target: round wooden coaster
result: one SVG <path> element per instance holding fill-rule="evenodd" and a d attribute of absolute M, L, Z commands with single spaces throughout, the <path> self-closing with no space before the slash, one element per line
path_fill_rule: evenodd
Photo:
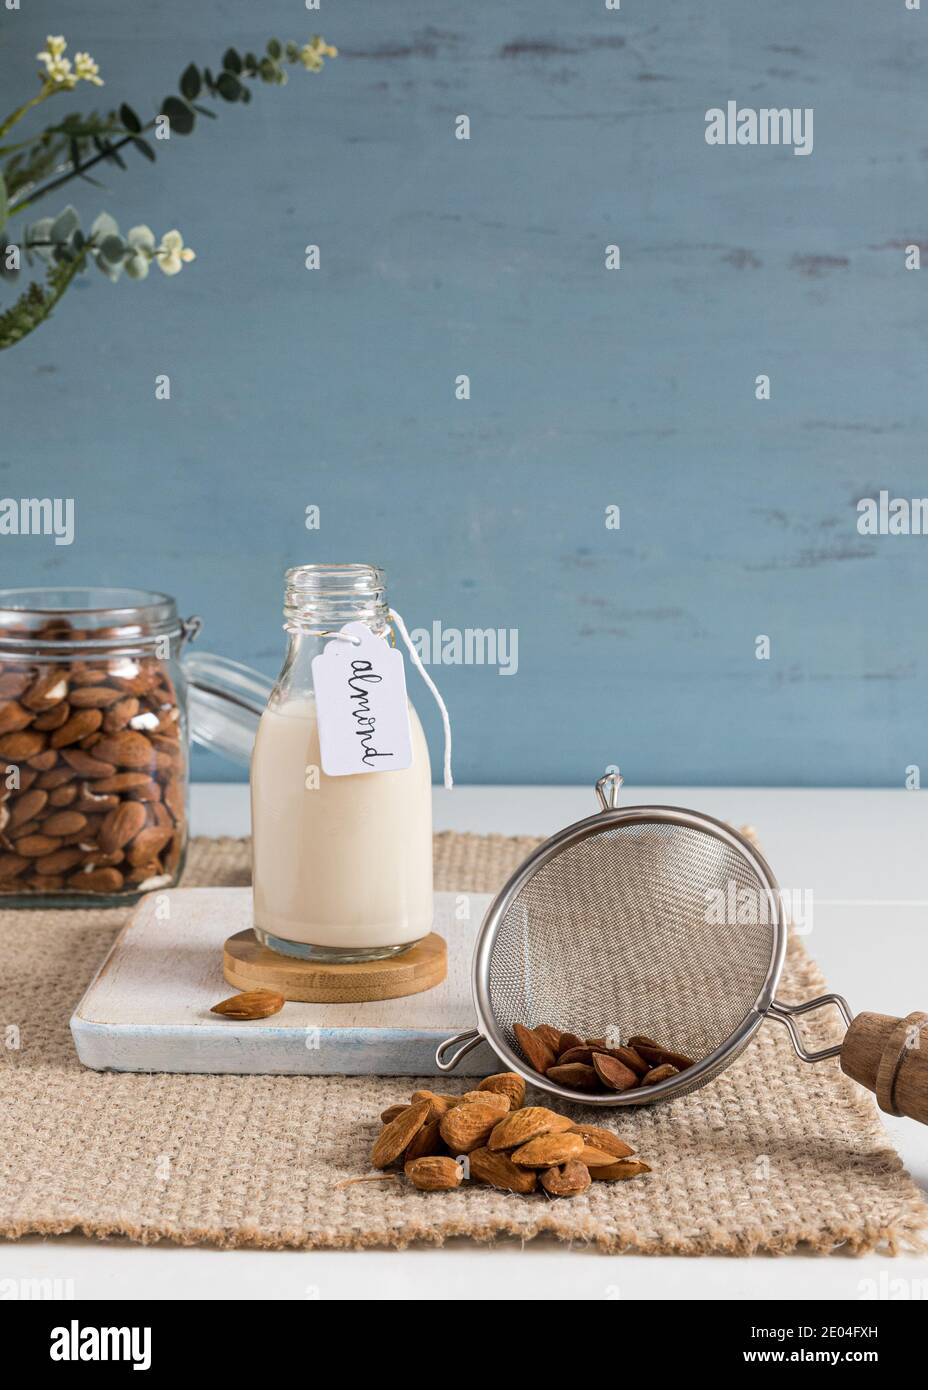
<path fill-rule="evenodd" d="M 281 955 L 260 944 L 250 929 L 229 937 L 224 944 L 223 967 L 226 981 L 242 990 L 264 988 L 276 991 L 290 1001 L 325 1003 L 353 1003 L 402 997 L 425 991 L 442 982 L 447 975 L 447 946 L 442 937 L 433 932 L 401 955 L 379 960 L 347 964 L 324 964 Z"/>

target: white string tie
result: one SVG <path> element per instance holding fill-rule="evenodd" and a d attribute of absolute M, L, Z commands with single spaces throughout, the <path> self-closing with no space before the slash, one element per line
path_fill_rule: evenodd
<path fill-rule="evenodd" d="M 389 612 L 408 651 L 411 660 L 434 697 L 441 714 L 444 736 L 443 782 L 445 787 L 449 789 L 453 787 L 451 763 L 451 751 L 452 739 L 449 713 L 440 693 L 426 670 L 412 641 L 403 619 L 394 609 L 390 607 Z"/>

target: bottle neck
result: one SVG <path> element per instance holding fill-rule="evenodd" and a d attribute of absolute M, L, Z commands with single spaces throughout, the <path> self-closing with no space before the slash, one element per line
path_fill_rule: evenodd
<path fill-rule="evenodd" d="M 308 565 L 287 571 L 284 610 L 284 628 L 289 636 L 288 651 L 271 699 L 273 705 L 287 699 L 312 698 L 312 659 L 323 651 L 325 644 L 349 622 L 363 622 L 378 636 L 389 637 L 391 629 L 383 572 L 373 565 Z"/>

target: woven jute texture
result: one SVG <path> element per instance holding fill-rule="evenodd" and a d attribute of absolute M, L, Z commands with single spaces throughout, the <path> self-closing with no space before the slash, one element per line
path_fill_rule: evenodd
<path fill-rule="evenodd" d="M 507 1235 L 527 1240 L 547 1232 L 581 1249 L 685 1254 L 855 1250 L 918 1248 L 928 1210 L 888 1141 L 871 1098 L 842 1075 L 835 1060 L 813 1067 L 797 1061 L 782 1027 L 766 1024 L 736 1063 L 713 1084 L 675 1102 L 596 1121 L 616 1128 L 652 1166 L 652 1174 L 626 1183 L 597 1183 L 575 1200 L 515 1196 L 468 1184 L 452 1194 L 419 1194 L 402 1179 L 339 1186 L 344 1179 L 365 1173 L 380 1111 L 431 1080 L 94 1073 L 79 1066 L 67 1021 L 126 915 L 121 911 L 0 912 L 0 1025 L 9 1030 L 0 1057 L 0 1236 L 81 1231 L 90 1235 L 251 1247 L 399 1247 L 463 1236 L 485 1241 Z M 493 891 L 534 845 L 533 840 L 444 834 L 436 837 L 436 885 L 446 889 Z M 247 841 L 195 841 L 184 884 L 245 884 L 249 881 Z M 822 992 L 825 981 L 798 941 L 792 941 L 779 996 L 792 1003 Z M 836 1037 L 825 1012 L 809 1017 L 807 1035 L 819 1047 Z M 441 1081 L 441 1089 L 468 1089 L 474 1082 Z"/>

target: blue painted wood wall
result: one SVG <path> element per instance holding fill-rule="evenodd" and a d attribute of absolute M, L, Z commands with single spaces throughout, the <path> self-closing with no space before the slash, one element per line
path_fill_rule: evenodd
<path fill-rule="evenodd" d="M 0 494 L 75 496 L 78 538 L 69 549 L 38 538 L 0 544 L 0 583 L 108 582 L 165 587 L 206 620 L 203 644 L 272 672 L 279 665 L 281 572 L 299 560 L 373 559 L 389 569 L 392 597 L 411 625 L 519 629 L 519 671 L 509 678 L 484 665 L 436 669 L 455 722 L 458 777 L 474 781 L 588 781 L 615 759 L 633 781 L 903 785 L 906 767 L 926 762 L 925 583 L 928 536 L 860 536 L 855 503 L 863 496 L 928 494 L 924 420 L 928 273 L 905 269 L 905 245 L 928 247 L 928 14 L 896 1 L 624 0 L 617 12 L 594 0 L 451 4 L 428 0 L 323 0 L 321 11 L 240 0 L 72 0 L 67 6 L 28 0 L 19 12 L 1 12 L 0 84 L 6 108 L 33 91 L 34 54 L 50 31 L 95 54 L 108 83 L 100 97 L 155 111 L 187 62 L 319 30 L 342 51 L 320 76 L 300 74 L 159 149 L 159 163 L 106 174 L 107 190 L 72 184 L 69 195 L 88 222 L 105 205 L 123 226 L 179 227 L 199 258 L 177 278 L 111 286 L 93 271 L 47 325 L 0 360 Z M 726 105 L 814 108 L 814 151 L 706 145 L 705 111 Z M 429 698 L 409 680 L 430 735 L 439 729 Z M 202 755 L 199 775 L 236 777 L 236 769 Z M 172 400 L 155 401 L 154 378 L 170 373 Z M 321 246 L 321 270 L 304 269 L 306 244 Z M 605 270 L 606 245 L 621 246 L 621 270 Z M 306 505 L 321 507 L 321 530 L 304 529 Z M 457 115 L 470 116 L 470 141 L 453 138 Z M 471 400 L 455 399 L 455 377 L 471 377 Z M 757 375 L 770 375 L 771 400 L 755 399 Z M 770 636 L 770 660 L 755 659 L 758 635 Z M 621 507 L 620 530 L 605 527 L 608 506 Z"/>

